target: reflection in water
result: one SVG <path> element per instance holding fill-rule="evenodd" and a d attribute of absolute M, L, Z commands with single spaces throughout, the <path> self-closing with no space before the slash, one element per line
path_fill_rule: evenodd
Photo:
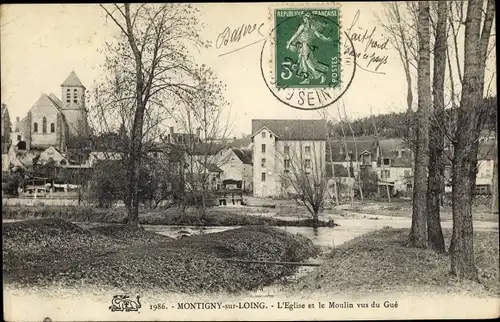
<path fill-rule="evenodd" d="M 318 227 L 313 227 L 314 236 L 317 237 L 319 236 Z"/>

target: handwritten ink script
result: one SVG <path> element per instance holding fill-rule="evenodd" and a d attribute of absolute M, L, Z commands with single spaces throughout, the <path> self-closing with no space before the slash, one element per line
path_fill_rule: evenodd
<path fill-rule="evenodd" d="M 360 15 L 359 9 L 356 13 L 352 22 L 346 30 L 354 45 L 355 51 L 352 48 L 351 44 L 347 39 L 344 45 L 344 55 L 356 56 L 358 66 L 367 71 L 381 73 L 382 66 L 388 63 L 389 53 L 389 39 L 382 36 L 384 35 L 377 31 L 377 27 L 373 27 L 371 30 L 362 28 L 357 25 Z"/>
<path fill-rule="evenodd" d="M 244 24 L 236 28 L 231 29 L 230 27 L 226 27 L 218 36 L 216 42 L 216 48 L 218 49 L 225 48 L 229 49 L 233 46 L 241 44 L 240 41 L 257 37 L 260 39 L 242 46 L 238 46 L 238 47 L 229 51 L 219 55 L 220 56 L 226 55 L 237 51 L 255 44 L 264 40 L 264 36 L 263 31 L 264 23 L 256 23 L 252 24 Z"/>

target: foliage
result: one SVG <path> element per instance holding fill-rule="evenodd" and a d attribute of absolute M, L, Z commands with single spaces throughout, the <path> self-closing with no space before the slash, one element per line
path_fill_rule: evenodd
<path fill-rule="evenodd" d="M 18 172 L 8 172 L 2 179 L 2 191 L 6 194 L 16 196 L 18 195 L 18 188 L 21 187 L 24 181 L 24 178 L 22 174 Z"/>
<path fill-rule="evenodd" d="M 271 217 L 255 216 L 232 212 L 220 212 L 216 209 L 210 210 L 206 213 L 205 221 L 202 223 L 198 214 L 190 211 L 182 212 L 180 208 L 172 207 L 165 210 L 157 210 L 145 213 L 140 215 L 140 223 L 151 225 L 176 225 L 196 226 L 200 225 L 209 226 L 239 226 L 258 225 L 279 226 L 312 227 L 314 223 L 310 220 L 283 220 Z M 4 219 L 19 219 L 48 218 L 59 218 L 76 222 L 122 223 L 126 221 L 126 210 L 123 208 L 117 208 L 103 209 L 84 206 L 46 206 L 38 207 L 6 206 L 2 209 L 2 214 Z M 320 227 L 333 227 L 337 225 L 332 221 L 320 221 L 316 225 Z"/>

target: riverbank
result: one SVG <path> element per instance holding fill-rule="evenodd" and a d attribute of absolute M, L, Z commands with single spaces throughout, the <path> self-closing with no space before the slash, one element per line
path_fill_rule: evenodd
<path fill-rule="evenodd" d="M 323 260 L 321 267 L 300 279 L 296 283 L 282 286 L 281 291 L 296 294 L 299 290 L 303 296 L 311 296 L 324 293 L 340 295 L 345 294 L 396 293 L 400 294 L 425 292 L 432 294 L 463 294 L 476 297 L 499 297 L 499 231 L 475 231 L 474 236 L 476 263 L 479 273 L 480 283 L 465 281 L 459 281 L 449 274 L 450 268 L 450 259 L 448 255 L 441 254 L 428 250 L 405 247 L 410 229 L 385 228 L 380 230 L 357 237 L 346 243 L 332 250 Z M 444 229 L 445 241 L 449 243 L 451 236 L 451 229 Z"/>
<path fill-rule="evenodd" d="M 220 209 L 216 208 L 208 209 L 203 222 L 200 218 L 200 215 L 195 211 L 190 209 L 183 213 L 179 208 L 170 208 L 165 210 L 147 211 L 139 213 L 139 222 L 143 225 L 164 225 L 187 226 L 204 226 L 208 227 L 219 226 L 251 226 L 258 225 L 279 226 L 310 227 L 314 226 L 313 220 L 309 218 L 282 218 L 271 216 L 266 216 L 269 210 L 258 209 L 249 207 L 241 207 L 237 208 Z M 127 217 L 125 208 L 117 208 L 103 209 L 87 206 L 42 206 L 38 207 L 20 206 L 2 206 L 2 219 L 14 219 L 19 220 L 49 218 L 57 218 L 73 222 L 96 222 L 103 223 L 120 224 L 125 222 Z M 332 227 L 336 226 L 333 220 L 320 220 L 317 224 L 318 227 Z"/>
<path fill-rule="evenodd" d="M 292 273 L 297 269 L 294 267 L 275 265 L 255 265 L 230 262 L 224 259 L 279 261 L 304 261 L 318 254 L 318 249 L 305 237 L 289 234 L 279 229 L 262 226 L 249 226 L 212 234 L 194 236 L 180 240 L 176 240 L 147 231 L 123 232 L 116 228 L 101 228 L 84 229 L 73 224 L 59 219 L 40 219 L 34 220 L 2 224 L 2 230 L 4 238 L 3 255 L 3 267 L 4 283 L 14 287 L 24 288 L 57 286 L 61 288 L 72 288 L 86 285 L 93 288 L 150 289 L 161 289 L 166 292 L 178 293 L 223 292 L 237 292 L 256 289 Z"/>

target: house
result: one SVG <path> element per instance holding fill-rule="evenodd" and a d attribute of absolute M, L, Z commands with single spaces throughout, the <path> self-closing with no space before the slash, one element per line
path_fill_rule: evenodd
<path fill-rule="evenodd" d="M 234 189 L 240 189 L 245 192 L 252 192 L 253 178 L 252 151 L 248 150 L 233 148 L 225 148 L 218 153 L 218 157 L 216 162 L 223 171 L 222 178 L 223 183 L 226 182 L 233 182 L 235 186 Z"/>
<path fill-rule="evenodd" d="M 393 194 L 406 191 L 412 188 L 412 158 L 410 149 L 406 147 L 405 143 L 399 139 L 390 139 L 384 138 L 378 139 L 375 137 L 366 136 L 368 137 L 348 138 L 341 140 L 333 140 L 328 144 L 327 151 L 327 160 L 337 165 L 341 165 L 348 169 L 354 177 L 361 181 L 369 178 L 371 173 L 375 173 L 378 180 L 379 189 L 388 185 Z M 330 149 L 332 152 L 330 157 Z"/>
<path fill-rule="evenodd" d="M 490 194 L 492 190 L 494 169 L 495 165 L 496 143 L 495 139 L 482 139 L 480 143 L 478 151 L 478 159 L 476 179 L 476 194 Z M 452 165 L 450 159 L 445 159 L 445 191 L 449 193 L 452 191 Z"/>
<path fill-rule="evenodd" d="M 252 123 L 253 161 L 253 196 L 258 197 L 278 197 L 294 191 L 286 182 L 286 176 L 293 171 L 302 171 L 309 173 L 316 171 L 324 172 L 325 167 L 326 133 L 326 120 L 303 120 L 299 119 L 287 120 L 265 119 L 254 119 Z"/>
<path fill-rule="evenodd" d="M 24 142 L 18 147 L 29 150 L 32 148 L 47 148 L 52 146 L 62 151 L 66 151 L 67 147 L 67 143 L 70 138 L 79 137 L 88 135 L 88 130 L 87 113 L 85 105 L 85 87 L 73 70 L 61 85 L 61 100 L 54 94 L 42 94 L 28 112 L 26 117 L 16 123 L 16 128 L 12 133 L 15 137 L 15 142 Z"/>

